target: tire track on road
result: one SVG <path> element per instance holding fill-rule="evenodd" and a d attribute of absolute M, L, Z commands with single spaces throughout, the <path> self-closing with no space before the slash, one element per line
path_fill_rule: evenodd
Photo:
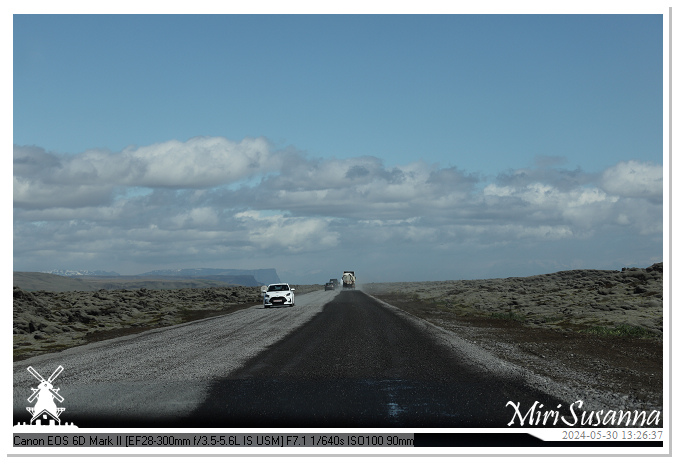
<path fill-rule="evenodd" d="M 187 422 L 190 426 L 217 427 L 506 427 L 514 412 L 506 407 L 507 400 L 532 405 L 535 400 L 553 409 L 561 401 L 528 386 L 510 370 L 489 370 L 486 365 L 471 363 L 469 355 L 441 342 L 421 325 L 380 304 L 360 291 L 344 291 L 308 323 L 212 386 L 204 403 Z"/>

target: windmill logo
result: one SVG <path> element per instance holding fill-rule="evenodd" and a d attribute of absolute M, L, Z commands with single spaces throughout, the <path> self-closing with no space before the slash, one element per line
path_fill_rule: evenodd
<path fill-rule="evenodd" d="M 26 408 L 28 412 L 32 415 L 30 425 L 61 425 L 60 415 L 66 409 L 62 407 L 57 407 L 55 400 L 61 403 L 65 400 L 59 393 L 59 388 L 54 388 L 53 382 L 61 373 L 64 369 L 60 364 L 58 367 L 46 381 L 31 365 L 26 369 L 40 382 L 37 388 L 30 388 L 33 392 L 27 400 L 31 403 L 35 402 L 35 406 Z M 74 425 L 72 424 L 62 424 L 65 425 Z"/>

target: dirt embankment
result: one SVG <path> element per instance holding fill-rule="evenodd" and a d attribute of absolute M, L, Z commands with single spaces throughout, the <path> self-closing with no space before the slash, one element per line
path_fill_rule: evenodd
<path fill-rule="evenodd" d="M 57 292 L 41 291 L 29 292 L 14 286 L 13 311 L 13 348 L 14 360 L 24 359 L 38 354 L 60 350 L 94 341 L 126 335 L 150 329 L 178 324 L 203 318 L 221 315 L 261 303 L 260 287 L 237 286 L 199 289 L 155 290 L 142 289 L 130 290 L 69 291 Z M 296 294 L 322 289 L 320 285 L 296 286 Z"/>
<path fill-rule="evenodd" d="M 510 362 L 563 385 L 582 398 L 631 410 L 662 410 L 663 394 L 663 265 L 658 263 L 645 269 L 628 268 L 618 271 L 578 270 L 531 277 L 461 281 L 365 284 L 363 290 L 390 304 L 452 332 Z"/>

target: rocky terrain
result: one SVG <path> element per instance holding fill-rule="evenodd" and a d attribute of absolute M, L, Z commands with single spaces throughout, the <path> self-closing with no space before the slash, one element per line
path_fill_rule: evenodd
<path fill-rule="evenodd" d="M 620 271 L 580 270 L 528 277 L 485 280 L 365 284 L 361 289 L 396 307 L 452 332 L 503 359 L 562 386 L 565 391 L 578 393 L 572 400 L 582 399 L 589 404 L 608 404 L 631 410 L 662 410 L 663 400 L 663 264 L 658 263 L 646 268 L 625 268 Z"/>
<path fill-rule="evenodd" d="M 216 316 L 261 303 L 260 287 L 237 287 L 193 288 L 166 290 L 151 290 L 147 289 L 127 290 L 69 291 L 26 291 L 15 285 L 13 295 L 13 350 L 14 360 L 24 359 L 38 354 L 60 350 L 94 341 L 125 335 L 154 328 L 173 325 L 207 317 Z M 324 288 L 320 285 L 296 286 L 296 293 L 300 294 Z"/>
<path fill-rule="evenodd" d="M 62 291 L 95 291 L 100 289 L 111 290 L 123 289 L 128 290 L 146 289 L 151 290 L 162 290 L 192 288 L 230 287 L 237 286 L 253 287 L 261 285 L 252 275 L 205 275 L 193 277 L 189 276 L 112 276 L 90 275 L 66 276 L 37 272 L 13 272 L 14 285 L 28 291 L 37 291 L 41 290 L 57 292 Z"/>
<path fill-rule="evenodd" d="M 441 310 L 461 317 L 474 315 L 516 320 L 530 326 L 607 332 L 613 330 L 633 332 L 639 335 L 661 336 L 663 328 L 663 263 L 657 263 L 647 268 L 625 268 L 620 271 L 596 270 L 573 270 L 529 277 L 497 279 L 369 284 L 362 287 L 367 293 L 401 295 L 420 300 Z"/>

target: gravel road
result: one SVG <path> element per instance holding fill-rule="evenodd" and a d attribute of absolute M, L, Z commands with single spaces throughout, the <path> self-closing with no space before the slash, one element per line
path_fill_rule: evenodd
<path fill-rule="evenodd" d="M 507 400 L 529 404 L 538 401 L 553 409 L 560 400 L 529 385 L 520 370 L 430 324 L 383 305 L 361 291 L 317 292 L 298 296 L 296 307 L 272 310 L 255 307 L 215 318 L 78 347 L 14 363 L 14 422 L 29 420 L 27 397 L 37 382 L 25 369 L 30 365 L 46 378 L 61 364 L 65 369 L 54 384 L 64 398 L 62 419 L 83 427 L 380 427 L 390 426 L 443 427 L 506 426 L 512 414 L 506 407 Z"/>
<path fill-rule="evenodd" d="M 56 353 L 42 355 L 14 363 L 13 406 L 13 422 L 29 422 L 30 416 L 25 408 L 30 405 L 27 400 L 38 383 L 26 368 L 31 365 L 46 379 L 61 364 L 65 369 L 53 383 L 65 401 L 57 406 L 67 408 L 61 417 L 63 421 L 76 423 L 90 417 L 131 420 L 140 419 L 151 421 L 170 418 L 177 419 L 189 413 L 205 400 L 210 380 L 226 376 L 240 367 L 247 361 L 307 322 L 320 312 L 325 304 L 336 296 L 337 292 L 315 292 L 296 296 L 296 305 L 292 308 L 263 309 L 260 305 L 227 315 L 81 346 Z"/>
<path fill-rule="evenodd" d="M 343 291 L 306 325 L 249 361 L 241 368 L 212 385 L 205 403 L 184 422 L 193 426 L 236 427 L 506 427 L 514 413 L 506 407 L 507 400 L 531 405 L 536 401 L 554 409 L 562 401 L 527 384 L 521 371 L 445 331 L 400 311 L 392 309 L 360 291 Z"/>

